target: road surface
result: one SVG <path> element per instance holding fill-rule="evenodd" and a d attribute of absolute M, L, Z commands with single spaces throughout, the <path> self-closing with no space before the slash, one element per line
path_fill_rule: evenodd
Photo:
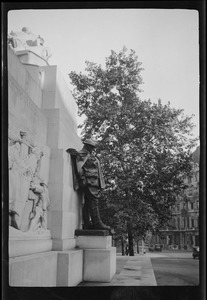
<path fill-rule="evenodd" d="M 158 287 L 159 286 L 192 286 L 199 285 L 199 259 L 192 259 L 192 252 L 182 252 L 176 251 L 172 252 L 164 251 L 160 253 L 147 254 L 151 256 L 151 261 Z"/>

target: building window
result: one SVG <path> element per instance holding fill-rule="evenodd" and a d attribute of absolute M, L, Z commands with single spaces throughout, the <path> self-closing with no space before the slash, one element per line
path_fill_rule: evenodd
<path fill-rule="evenodd" d="M 191 209 L 194 209 L 194 204 L 195 203 L 191 202 Z"/>
<path fill-rule="evenodd" d="M 185 229 L 186 225 L 186 220 L 187 219 L 183 218 L 183 226 Z"/>
<path fill-rule="evenodd" d="M 187 217 L 187 228 L 191 227 L 188 225 L 190 225 L 189 222 L 189 217 Z"/>
<path fill-rule="evenodd" d="M 191 222 L 192 227 L 193 229 L 195 224 L 194 223 L 194 219 L 192 219 Z"/>
<path fill-rule="evenodd" d="M 194 196 L 198 196 L 199 192 L 198 187 L 196 187 L 194 191 Z"/>
<path fill-rule="evenodd" d="M 173 218 L 173 225 L 175 229 L 176 227 L 176 218 Z"/>
<path fill-rule="evenodd" d="M 177 221 L 178 228 L 180 231 L 180 218 L 178 218 Z"/>

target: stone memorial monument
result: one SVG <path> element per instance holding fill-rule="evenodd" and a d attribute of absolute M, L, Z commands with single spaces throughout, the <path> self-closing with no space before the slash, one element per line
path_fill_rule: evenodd
<path fill-rule="evenodd" d="M 49 50 L 43 46 L 44 40 L 39 36 L 33 35 L 28 28 L 23 28 L 21 32 L 11 32 L 8 37 L 8 100 L 9 106 L 8 117 L 9 121 L 8 144 L 9 178 L 9 202 L 8 206 L 9 222 L 9 237 L 8 241 L 9 259 L 9 286 L 42 286 L 46 287 L 61 286 L 76 286 L 84 280 L 92 280 L 96 279 L 97 268 L 103 261 L 105 270 L 100 279 L 109 281 L 115 274 L 115 248 L 111 247 L 111 239 L 108 228 L 100 229 L 102 236 L 80 235 L 83 230 L 82 225 L 82 205 L 83 195 L 81 191 L 74 189 L 73 170 L 74 165 L 72 156 L 65 151 L 68 147 L 72 149 L 80 149 L 83 145 L 77 133 L 77 105 L 67 85 L 57 67 L 49 65 L 48 60 L 51 54 Z M 94 251 L 98 254 L 93 256 Z"/>

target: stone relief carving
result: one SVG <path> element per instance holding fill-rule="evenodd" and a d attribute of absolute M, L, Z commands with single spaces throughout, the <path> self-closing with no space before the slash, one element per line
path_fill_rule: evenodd
<path fill-rule="evenodd" d="M 15 137 L 10 134 L 9 137 L 9 148 L 8 148 L 9 164 L 9 225 L 21 231 L 37 231 L 41 229 L 47 229 L 47 210 L 49 203 L 48 189 L 47 185 L 39 176 L 41 165 L 41 161 L 43 154 L 43 152 L 40 147 L 35 146 L 32 140 L 26 132 L 20 132 L 20 137 Z"/>
<path fill-rule="evenodd" d="M 8 43 L 13 50 L 16 51 L 29 50 L 33 52 L 47 60 L 48 60 L 51 55 L 52 55 L 51 52 L 50 48 L 46 47 L 44 47 L 44 40 L 39 34 L 38 36 L 32 33 L 27 27 L 23 27 L 21 32 L 13 32 L 12 30 L 8 36 Z"/>
<path fill-rule="evenodd" d="M 47 209 L 49 205 L 49 202 L 48 187 L 46 183 L 42 181 L 43 182 L 39 182 L 35 179 L 30 183 L 30 187 L 28 199 L 33 202 L 32 209 L 29 216 L 29 221 L 30 219 L 29 226 L 29 230 L 31 231 L 35 231 L 40 228 L 48 229 L 47 228 Z"/>

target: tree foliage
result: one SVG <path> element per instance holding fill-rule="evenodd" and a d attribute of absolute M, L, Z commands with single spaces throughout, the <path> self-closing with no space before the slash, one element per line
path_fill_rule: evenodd
<path fill-rule="evenodd" d="M 83 137 L 93 136 L 98 142 L 97 151 L 103 167 L 107 186 L 103 194 L 103 199 L 100 204 L 102 219 L 115 228 L 117 235 L 127 232 L 127 222 L 132 222 L 134 234 L 143 235 L 149 230 L 154 231 L 166 227 L 171 216 L 170 208 L 174 203 L 176 194 L 180 193 L 184 187 L 182 177 L 191 171 L 191 150 L 195 145 L 196 139 L 192 138 L 191 133 L 193 127 L 192 116 L 185 116 L 183 110 L 172 108 L 170 103 L 163 105 L 160 98 L 156 104 L 149 100 L 141 100 L 141 91 L 140 87 L 143 82 L 140 74 L 143 70 L 136 54 L 133 50 L 128 51 L 125 47 L 118 53 L 113 50 L 105 62 L 105 68 L 91 62 L 86 62 L 85 74 L 72 72 L 69 75 L 74 88 L 73 95 L 77 102 L 80 116 L 85 114 L 86 118 L 81 127 Z"/>

